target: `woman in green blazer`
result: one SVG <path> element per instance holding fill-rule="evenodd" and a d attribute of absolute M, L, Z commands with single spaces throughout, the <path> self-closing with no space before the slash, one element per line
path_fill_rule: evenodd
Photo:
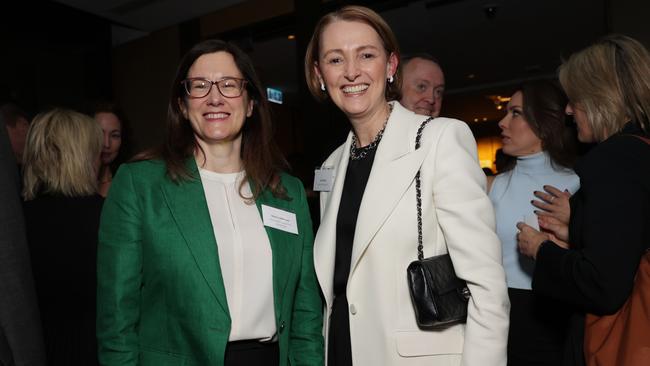
<path fill-rule="evenodd" d="M 272 139 L 269 108 L 249 58 L 235 46 L 218 40 L 208 40 L 195 45 L 183 58 L 176 74 L 168 108 L 168 136 L 160 151 L 143 156 L 141 161 L 124 165 L 117 172 L 105 203 L 100 226 L 98 256 L 98 310 L 97 327 L 101 365 L 323 365 L 322 304 L 314 272 L 312 254 L 313 234 L 304 190 L 299 180 L 280 172 L 286 165 Z"/>

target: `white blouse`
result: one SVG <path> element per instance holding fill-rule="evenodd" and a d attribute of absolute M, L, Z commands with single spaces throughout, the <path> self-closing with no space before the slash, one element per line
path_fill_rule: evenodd
<path fill-rule="evenodd" d="M 220 264 L 231 320 L 231 330 L 228 341 L 260 339 L 258 340 L 271 340 L 276 333 L 274 309 L 272 262 L 272 253 L 270 243 L 257 207 L 254 203 L 247 204 L 239 193 L 239 187 L 245 173 L 217 173 L 199 168 L 201 178 L 216 240 Z M 242 190 L 245 197 L 251 197 L 250 185 L 246 182 Z"/>

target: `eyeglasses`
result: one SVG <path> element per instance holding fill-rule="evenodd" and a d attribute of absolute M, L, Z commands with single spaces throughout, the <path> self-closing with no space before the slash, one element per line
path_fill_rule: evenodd
<path fill-rule="evenodd" d="M 245 86 L 248 81 L 244 79 L 227 77 L 217 81 L 213 81 L 203 78 L 190 78 L 186 79 L 181 82 L 184 86 L 187 95 L 192 98 L 202 98 L 208 95 L 212 89 L 212 85 L 216 85 L 217 88 L 221 95 L 227 98 L 235 98 L 241 96 Z"/>

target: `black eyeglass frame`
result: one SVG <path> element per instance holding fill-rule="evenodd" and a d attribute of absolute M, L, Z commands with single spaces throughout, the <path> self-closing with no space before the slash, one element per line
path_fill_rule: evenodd
<path fill-rule="evenodd" d="M 211 91 L 213 86 L 217 86 L 216 87 L 218 91 L 223 97 L 228 98 L 237 98 L 242 96 L 243 92 L 246 88 L 248 80 L 240 78 L 230 77 L 225 77 L 216 81 L 213 81 L 206 78 L 197 77 L 195 78 L 188 78 L 181 81 L 181 85 L 182 85 L 185 92 L 188 97 L 194 99 L 198 99 L 206 97 Z M 236 80 L 242 83 L 239 90 L 239 94 L 235 96 L 228 96 L 223 93 L 219 85 L 220 82 L 226 81 L 227 80 Z M 195 80 L 200 80 L 205 82 L 210 83 L 210 87 L 206 89 L 205 95 L 201 96 L 192 96 L 188 88 L 188 83 Z"/>

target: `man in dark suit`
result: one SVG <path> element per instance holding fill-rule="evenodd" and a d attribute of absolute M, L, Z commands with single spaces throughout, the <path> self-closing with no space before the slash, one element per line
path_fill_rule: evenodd
<path fill-rule="evenodd" d="M 39 316 L 33 282 L 25 234 L 22 210 L 18 189 L 19 177 L 16 167 L 16 163 L 7 134 L 5 123 L 0 116 L 0 203 L 0 262 L 0 366 L 38 366 L 46 364 Z"/>

